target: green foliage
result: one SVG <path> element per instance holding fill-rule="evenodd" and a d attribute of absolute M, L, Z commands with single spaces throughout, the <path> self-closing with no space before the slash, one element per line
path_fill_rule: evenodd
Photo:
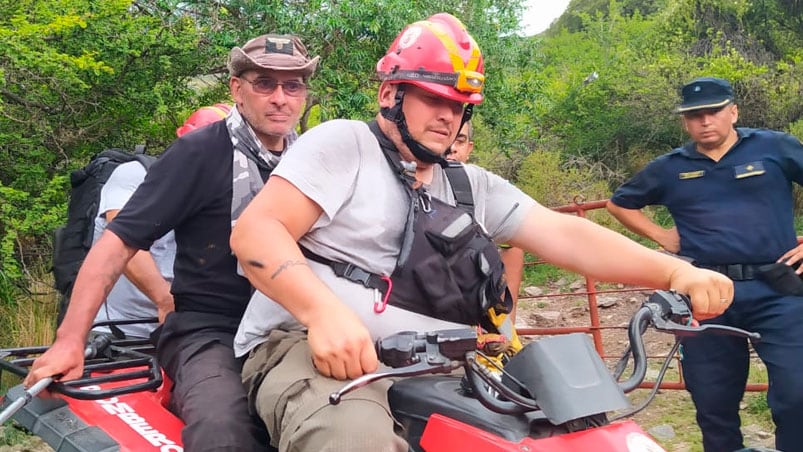
<path fill-rule="evenodd" d="M 770 410 L 767 402 L 766 393 L 760 393 L 753 397 L 747 398 L 746 402 L 746 411 L 754 415 L 762 415 L 766 417 L 766 421 L 771 422 Z"/>
<path fill-rule="evenodd" d="M 476 162 L 501 173 L 548 205 L 563 204 L 581 194 L 586 200 L 601 197 L 650 159 L 684 142 L 684 133 L 672 112 L 680 85 L 697 75 L 714 75 L 732 79 L 739 99 L 742 125 L 785 129 L 801 136 L 803 81 L 803 29 L 799 2 L 698 0 L 573 0 L 567 12 L 546 35 L 529 38 L 517 36 L 522 0 L 496 0 L 408 2 L 396 0 L 325 1 L 176 0 L 42 1 L 0 2 L 0 206 L 0 256 L 7 279 L 16 280 L 25 274 L 25 250 L 49 247 L 49 230 L 64 218 L 67 188 L 64 176 L 102 148 L 146 143 L 155 154 L 170 142 L 184 117 L 199 106 L 227 99 L 225 60 L 230 48 L 264 32 L 299 33 L 312 53 L 322 57 L 319 71 L 314 78 L 301 129 L 338 116 L 369 120 L 376 113 L 374 65 L 404 25 L 444 10 L 461 17 L 484 51 L 487 80 L 484 103 L 476 108 Z"/>
<path fill-rule="evenodd" d="M 571 282 L 580 277 L 577 274 L 560 268 L 553 265 L 534 264 L 525 266 L 521 288 L 530 286 L 541 287 L 545 287 L 562 279 Z M 524 262 L 536 262 L 538 258 L 527 255 Z"/>
<path fill-rule="evenodd" d="M 803 141 L 803 118 L 793 123 L 789 124 L 788 132 L 796 137 L 802 141 Z"/>
<path fill-rule="evenodd" d="M 66 200 L 64 195 L 67 191 L 68 182 L 65 176 L 58 175 L 53 177 L 40 193 L 34 195 L 25 191 L 0 185 L 0 222 L 3 226 L 4 233 L 0 239 L 0 261 L 2 265 L 4 278 L 16 280 L 24 275 L 24 265 L 47 265 L 49 255 L 26 254 L 22 251 L 28 248 L 35 248 L 36 237 L 49 237 L 50 232 L 63 222 L 64 211 L 66 210 Z"/>
<path fill-rule="evenodd" d="M 673 111 L 681 85 L 696 76 L 709 75 L 727 78 L 733 82 L 740 107 L 740 126 L 782 128 L 803 115 L 799 100 L 803 93 L 800 51 L 803 28 L 791 29 L 780 24 L 798 24 L 800 19 L 784 20 L 778 11 L 791 6 L 768 0 L 759 5 L 748 1 L 724 2 L 717 0 L 670 0 L 657 2 L 574 0 L 564 17 L 547 33 L 542 46 L 544 69 L 537 77 L 544 82 L 544 93 L 552 102 L 551 108 L 540 112 L 541 120 L 537 125 L 540 148 L 559 150 L 566 160 L 568 154 L 589 162 L 600 171 L 598 175 L 616 186 L 651 159 L 683 143 L 685 136 Z M 594 70 L 600 78 L 591 84 L 582 82 Z"/>
<path fill-rule="evenodd" d="M 740 108 L 740 125 L 783 129 L 803 139 L 803 3 L 796 0 L 572 0 L 566 14 L 544 35 L 526 38 L 517 35 L 523 0 L 473 0 L 414 2 L 398 0 L 223 0 L 0 0 L 0 305 L 2 318 L 12 323 L 22 308 L 30 309 L 29 319 L 47 317 L 48 301 L 31 301 L 31 286 L 41 288 L 50 257 L 50 231 L 66 217 L 69 171 L 84 164 L 93 153 L 110 146 L 129 148 L 144 142 L 153 154 L 167 146 L 185 117 L 199 106 L 228 100 L 226 58 L 231 48 L 265 32 L 300 34 L 312 54 L 321 56 L 320 70 L 313 79 L 301 130 L 336 117 L 371 119 L 376 113 L 375 64 L 404 25 L 442 10 L 461 18 L 483 49 L 486 74 L 485 102 L 475 108 L 475 162 L 505 176 L 547 206 L 567 204 L 579 196 L 586 200 L 605 199 L 613 188 L 653 158 L 683 143 L 685 135 L 673 110 L 682 84 L 699 75 L 714 75 L 732 80 Z M 33 322 L 2 326 L 16 337 L 53 329 Z M 548 266 L 527 266 L 527 280 L 531 285 L 562 276 L 544 270 Z M 662 226 L 672 225 L 669 215 L 659 209 L 650 213 Z M 609 218 L 597 217 L 593 220 L 615 227 Z"/>
<path fill-rule="evenodd" d="M 5 270 L 0 270 L 0 306 L 9 306 L 14 304 L 18 296 L 18 292 L 11 279 L 6 274 Z"/>
<path fill-rule="evenodd" d="M 6 275 L 14 280 L 25 274 L 22 258 L 26 249 L 49 247 L 49 229 L 64 220 L 67 188 L 63 176 L 85 163 L 91 155 L 106 147 L 132 148 L 135 144 L 146 143 L 151 153 L 157 153 L 173 139 L 175 130 L 195 107 L 227 99 L 227 72 L 225 64 L 229 50 L 264 32 L 298 33 L 313 54 L 322 56 L 320 70 L 311 81 L 312 91 L 300 129 L 336 117 L 371 119 L 376 113 L 376 89 L 375 64 L 404 25 L 444 10 L 462 18 L 489 55 L 498 55 L 503 64 L 514 59 L 516 42 L 508 38 L 517 29 L 522 0 L 507 0 L 408 2 L 383 0 L 328 2 L 229 0 L 224 2 L 205 0 L 113 0 L 98 2 L 93 0 L 0 2 L 0 162 L 0 184 L 4 206 L 0 228 L 0 252 Z M 504 84 L 497 65 L 488 65 L 489 86 L 496 89 Z"/>
<path fill-rule="evenodd" d="M 5 276 L 16 282 L 26 271 L 25 266 L 49 261 L 50 231 L 65 219 L 68 171 L 82 165 L 93 154 L 106 147 L 132 147 L 136 143 L 149 143 L 159 151 L 173 136 L 178 118 L 170 119 L 171 113 L 193 103 L 194 91 L 187 82 L 197 75 L 209 72 L 209 46 L 203 44 L 197 24 L 185 17 L 175 16 L 169 4 L 153 4 L 146 8 L 129 0 L 93 1 L 89 0 L 43 1 L 24 1 L 0 3 L 0 161 L 0 258 Z M 37 258 L 42 262 L 25 262 L 31 250 L 46 251 Z M 154 126 L 171 122 L 171 127 Z"/>
<path fill-rule="evenodd" d="M 5 426 L 0 426 L 0 446 L 15 446 L 15 450 L 34 450 L 27 447 L 32 447 L 35 441 L 26 430 L 14 423 L 10 423 Z"/>
<path fill-rule="evenodd" d="M 605 199 L 610 195 L 606 184 L 594 178 L 592 172 L 586 166 L 561 163 L 559 154 L 555 152 L 544 151 L 531 153 L 524 161 L 518 173 L 518 187 L 545 206 L 555 207 L 581 200 L 594 200 Z"/>

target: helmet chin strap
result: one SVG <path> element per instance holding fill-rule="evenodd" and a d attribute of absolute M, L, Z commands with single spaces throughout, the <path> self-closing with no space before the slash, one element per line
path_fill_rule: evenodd
<path fill-rule="evenodd" d="M 402 110 L 404 94 L 404 84 L 399 84 L 395 96 L 395 103 L 393 107 L 381 107 L 380 112 L 384 118 L 396 124 L 398 128 L 404 143 L 411 151 L 415 158 L 425 163 L 433 164 L 437 163 L 443 166 L 449 164 L 445 158 L 448 148 L 444 153 L 438 154 L 414 139 L 410 133 L 406 123 L 406 119 Z M 460 127 L 471 118 L 473 109 L 473 105 L 469 104 L 464 110 Z"/>

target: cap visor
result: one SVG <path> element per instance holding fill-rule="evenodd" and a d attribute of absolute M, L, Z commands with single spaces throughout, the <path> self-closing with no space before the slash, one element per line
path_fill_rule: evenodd
<path fill-rule="evenodd" d="M 722 101 L 716 102 L 709 102 L 697 104 L 686 105 L 682 105 L 675 109 L 675 113 L 681 113 L 698 110 L 707 109 L 713 109 L 723 107 L 734 101 L 729 98 Z"/>

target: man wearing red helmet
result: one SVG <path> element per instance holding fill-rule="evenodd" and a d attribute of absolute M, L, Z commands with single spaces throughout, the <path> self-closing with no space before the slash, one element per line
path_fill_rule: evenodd
<path fill-rule="evenodd" d="M 167 313 L 174 310 L 173 296 L 170 292 L 170 284 L 173 279 L 173 266 L 176 250 L 174 231 L 170 231 L 155 241 L 148 250 L 139 250 L 128 263 L 124 273 L 110 291 L 97 314 L 93 323 L 124 320 L 139 320 L 156 316 L 162 324 Z M 136 160 L 117 166 L 101 189 L 98 210 L 98 215 L 95 220 L 94 243 L 98 240 L 108 224 L 112 221 L 143 181 L 148 170 Z M 193 112 L 176 131 L 177 138 L 189 132 L 225 118 L 232 107 L 225 104 L 202 107 Z M 140 323 L 116 326 L 128 338 L 148 338 L 151 332 L 156 328 L 156 324 Z M 92 331 L 109 332 L 109 327 L 94 327 Z"/>
<path fill-rule="evenodd" d="M 729 279 L 649 249 L 586 220 L 547 209 L 498 176 L 472 165 L 452 169 L 443 157 L 474 105 L 483 101 L 483 55 L 460 21 L 443 12 L 405 28 L 376 67 L 382 80 L 378 93 L 380 111 L 373 123 L 337 119 L 319 125 L 302 135 L 233 228 L 231 246 L 250 281 L 260 291 L 251 299 L 235 339 L 235 354 L 247 357 L 242 373 L 252 407 L 265 421 L 274 445 L 281 450 L 407 451 L 406 442 L 395 433 L 387 402 L 387 382 L 381 379 L 346 396 L 339 405 L 329 406 L 328 396 L 349 380 L 379 368 L 373 340 L 401 331 L 428 331 L 487 323 L 487 309 L 510 309 L 501 296 L 505 289 L 503 271 L 494 242 L 518 246 L 556 264 L 604 280 L 675 289 L 692 295 L 697 316 L 705 319 L 724 310 L 733 295 Z M 465 209 L 465 194 L 451 178 L 467 177 L 472 209 Z"/>
<path fill-rule="evenodd" d="M 28 387 L 46 376 L 63 375 L 62 380 L 76 379 L 82 374 L 85 337 L 104 298 L 136 251 L 148 249 L 157 238 L 174 229 L 177 247 L 171 289 L 176 311 L 168 314 L 158 331 L 157 358 L 173 384 L 169 408 L 186 423 L 181 435 L 186 451 L 259 451 L 267 448 L 264 430 L 250 415 L 240 373 L 242 362 L 233 355 L 232 340 L 253 289 L 240 271 L 229 246 L 230 230 L 244 208 L 257 193 L 290 144 L 296 139 L 296 129 L 307 95 L 307 80 L 316 69 L 319 57 L 311 57 L 297 36 L 266 34 L 231 49 L 228 62 L 230 91 L 235 106 L 224 120 L 188 133 L 175 140 L 153 165 L 140 186 L 90 250 L 75 282 L 71 302 L 52 347 L 35 362 L 25 382 Z"/>

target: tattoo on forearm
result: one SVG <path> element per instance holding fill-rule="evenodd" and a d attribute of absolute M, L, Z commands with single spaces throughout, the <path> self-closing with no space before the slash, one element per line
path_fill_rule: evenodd
<path fill-rule="evenodd" d="M 302 265 L 306 266 L 308 264 L 304 261 L 290 260 L 281 264 L 275 272 L 271 275 L 271 279 L 275 279 L 279 274 L 288 268 L 293 266 Z"/>

